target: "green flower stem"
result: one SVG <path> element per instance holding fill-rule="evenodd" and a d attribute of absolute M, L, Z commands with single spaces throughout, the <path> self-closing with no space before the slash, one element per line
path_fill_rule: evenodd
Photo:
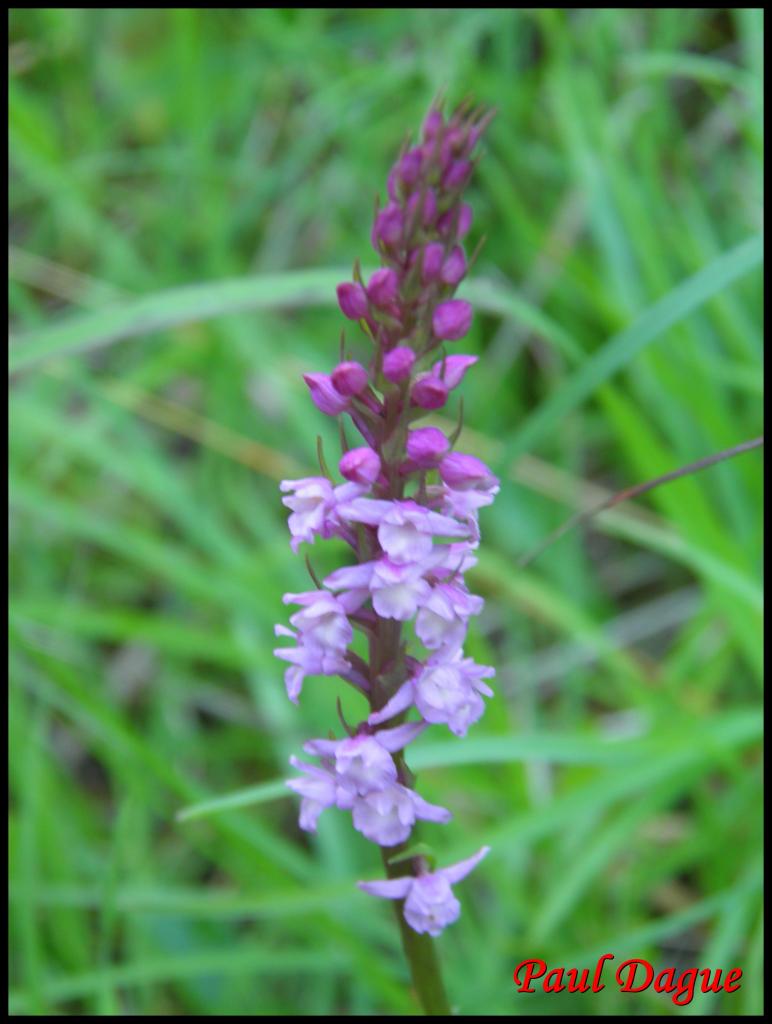
<path fill-rule="evenodd" d="M 428 1015 L 450 1015 L 450 1009 L 442 977 L 434 941 L 428 934 L 415 932 L 405 921 L 403 910 L 404 900 L 394 901 L 394 906 L 400 930 L 404 952 L 408 962 L 414 987 L 424 1013 Z M 390 865 L 388 859 L 393 857 L 407 847 L 404 843 L 398 846 L 381 849 L 385 870 L 390 879 L 414 873 L 411 859 Z"/>
<path fill-rule="evenodd" d="M 394 903 L 404 951 L 410 970 L 413 985 L 422 1008 L 427 1015 L 449 1015 L 450 1011 L 433 939 L 429 935 L 416 932 L 405 921 L 403 909 L 404 899 Z M 369 648 L 370 676 L 370 703 L 372 711 L 380 710 L 405 680 L 405 670 L 401 639 L 401 623 L 394 620 L 379 620 L 371 636 Z M 388 484 L 382 497 L 398 501 L 403 496 L 404 482 L 398 471 L 398 464 L 404 456 L 404 444 L 408 418 L 407 384 L 403 383 L 389 398 L 386 420 L 390 426 L 389 437 L 393 452 L 393 465 L 386 461 Z M 407 849 L 407 845 L 403 843 L 393 847 L 380 848 L 387 877 L 392 878 L 415 874 L 415 865 L 413 857 L 392 865 L 387 861 Z M 394 755 L 400 782 L 412 787 L 414 781 L 401 752 Z M 359 554 L 360 561 L 375 557 L 376 551 L 368 550 Z M 394 717 L 395 725 L 404 719 L 404 713 Z M 382 444 L 381 453 L 383 457 L 386 444 Z"/>

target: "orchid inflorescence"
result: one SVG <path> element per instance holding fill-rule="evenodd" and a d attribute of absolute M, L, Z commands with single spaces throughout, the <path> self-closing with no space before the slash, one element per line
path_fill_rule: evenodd
<path fill-rule="evenodd" d="M 494 670 L 463 655 L 469 617 L 480 614 L 484 600 L 468 591 L 463 574 L 476 563 L 479 509 L 491 503 L 499 488 L 497 479 L 480 459 L 453 450 L 461 424 L 451 437 L 436 427 L 414 425 L 430 411 L 442 408 L 477 357 L 446 352 L 444 343 L 462 340 L 471 326 L 472 306 L 452 296 L 469 268 L 462 241 L 471 227 L 472 211 L 460 198 L 473 170 L 472 152 L 491 115 L 462 106 L 447 120 L 435 105 L 424 122 L 421 143 L 403 151 L 388 177 L 389 202 L 377 211 L 371 239 L 383 265 L 364 284 L 357 264 L 353 278 L 336 289 L 341 310 L 348 319 L 358 322 L 373 347 L 368 367 L 344 356 L 331 374 L 309 373 L 304 378 L 316 407 L 333 418 L 347 414 L 366 443 L 349 450 L 341 423 L 343 454 L 338 467 L 344 482 L 336 485 L 328 475 L 281 482 L 294 551 L 317 538 L 339 537 L 352 548 L 356 563 L 331 572 L 313 591 L 286 594 L 283 602 L 300 607 L 289 619 L 295 630 L 277 625 L 276 633 L 295 642 L 274 652 L 290 664 L 285 675 L 288 698 L 297 704 L 306 675 L 340 676 L 366 695 L 370 716 L 356 728 L 341 739 L 314 739 L 303 746 L 320 764 L 290 759 L 302 775 L 286 783 L 301 796 L 300 826 L 314 832 L 321 810 L 334 806 L 351 812 L 354 828 L 383 848 L 404 844 L 418 819 L 444 823 L 452 817 L 447 809 L 428 803 L 415 790 L 402 751 L 431 724 L 444 725 L 460 737 L 481 717 Z M 403 900 L 403 916 L 413 930 L 436 935 L 460 913 L 451 889 L 489 850 L 485 846 L 472 857 L 437 871 L 424 854 L 406 855 L 388 880 L 359 883 L 362 889 L 377 896 Z M 368 660 L 350 649 L 356 628 L 368 637 Z M 405 721 L 412 708 L 418 711 L 418 720 Z M 413 621 L 412 638 L 404 627 Z"/>

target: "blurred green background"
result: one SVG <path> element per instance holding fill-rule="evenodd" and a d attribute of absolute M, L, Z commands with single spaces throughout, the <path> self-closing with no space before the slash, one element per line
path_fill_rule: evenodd
<path fill-rule="evenodd" d="M 364 708 L 334 680 L 309 680 L 299 710 L 287 702 L 271 629 L 288 615 L 281 594 L 308 585 L 302 559 L 291 555 L 277 480 L 314 471 L 317 433 L 332 460 L 337 435 L 309 402 L 300 374 L 333 366 L 342 322 L 333 293 L 357 256 L 369 267 L 372 203 L 407 132 L 415 131 L 438 88 L 497 107 L 470 197 L 477 216 L 470 241 L 488 238 L 464 294 L 478 310 L 468 349 L 485 356 L 465 383 L 466 448 L 486 458 L 503 479 L 497 503 L 483 513 L 482 561 L 469 580 L 488 603 L 470 638 L 469 653 L 497 667 L 496 698 L 463 742 L 433 729 L 412 750 L 423 796 L 453 808 L 452 825 L 423 830 L 444 864 L 490 842 L 494 852 L 459 889 L 463 917 L 438 940 L 452 1001 L 461 1013 L 755 1013 L 761 1010 L 760 823 L 761 453 L 753 452 L 662 488 L 567 535 L 522 571 L 516 560 L 579 507 L 761 433 L 762 14 L 760 10 L 12 10 L 10 23 L 11 593 L 10 1007 L 13 1013 L 115 1014 L 410 1013 L 414 1007 L 390 906 L 356 891 L 354 880 L 380 876 L 380 857 L 343 814 L 328 811 L 311 839 L 297 829 L 297 801 L 278 784 L 304 739 L 335 726 L 335 695 L 355 720 Z M 738 994 L 700 997 L 685 1009 L 659 994 L 516 995 L 511 970 L 524 957 L 583 967 L 605 952 L 681 967 L 743 967 Z M 258 786 L 257 791 L 178 820 L 180 809 Z M 340 564 L 341 549 L 317 544 L 311 553 L 320 572 Z"/>

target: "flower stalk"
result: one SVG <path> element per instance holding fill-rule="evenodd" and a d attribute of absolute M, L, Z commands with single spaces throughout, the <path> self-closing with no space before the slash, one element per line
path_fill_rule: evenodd
<path fill-rule="evenodd" d="M 404 915 L 404 899 L 393 903 L 403 948 L 410 971 L 412 981 L 420 1003 L 426 1015 L 450 1015 L 450 1009 L 434 941 L 430 935 L 418 932 L 408 925 Z M 389 879 L 396 879 L 412 873 L 414 868 L 409 860 L 393 864 L 388 863 L 395 853 L 402 852 L 406 844 L 402 844 L 394 850 L 381 849 L 385 872 Z"/>
<path fill-rule="evenodd" d="M 300 826 L 314 832 L 320 812 L 332 806 L 351 812 L 353 827 L 381 848 L 387 879 L 358 883 L 364 892 L 394 901 L 416 995 L 427 1014 L 449 1013 L 433 939 L 459 916 L 460 906 L 451 889 L 489 852 L 487 846 L 457 864 L 435 870 L 432 857 L 412 854 L 407 842 L 417 821 L 447 824 L 452 812 L 420 797 L 405 759 L 404 749 L 431 725 L 445 726 L 460 737 L 481 717 L 494 669 L 476 664 L 462 652 L 469 620 L 482 611 L 483 600 L 468 590 L 463 575 L 475 562 L 479 538 L 478 512 L 498 493 L 498 481 L 482 461 L 454 450 L 459 430 L 449 438 L 436 428 L 414 425 L 431 411 L 444 407 L 477 358 L 448 351 L 446 346 L 467 336 L 474 315 L 471 305 L 453 294 L 469 268 L 462 241 L 471 226 L 472 212 L 461 198 L 472 171 L 471 155 L 491 115 L 460 106 L 447 120 L 435 105 L 424 122 L 421 143 L 403 151 L 388 177 L 388 203 L 376 211 L 371 239 L 383 265 L 365 283 L 356 264 L 352 280 L 337 287 L 341 313 L 361 328 L 371 349 L 367 365 L 350 357 L 342 340 L 340 361 L 330 374 L 310 372 L 303 377 L 320 412 L 340 420 L 342 455 L 338 468 L 344 483 L 335 485 L 320 454 L 324 476 L 282 482 L 293 550 L 318 538 L 340 537 L 350 546 L 354 562 L 335 570 L 308 592 L 285 595 L 284 602 L 300 607 L 276 633 L 294 643 L 274 653 L 289 663 L 285 676 L 288 697 L 297 704 L 306 675 L 340 676 L 360 691 L 368 702 L 366 717 L 340 739 L 315 739 L 303 746 L 319 763 L 290 759 L 301 775 L 286 784 L 301 795 Z M 355 627 L 368 635 L 367 661 L 351 650 Z M 365 444 L 350 448 L 343 422 L 347 415 Z"/>

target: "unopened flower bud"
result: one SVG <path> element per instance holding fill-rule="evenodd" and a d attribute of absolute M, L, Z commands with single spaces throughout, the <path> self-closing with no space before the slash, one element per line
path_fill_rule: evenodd
<path fill-rule="evenodd" d="M 341 413 L 348 407 L 349 399 L 340 394 L 333 385 L 330 376 L 320 373 L 309 373 L 302 376 L 309 389 L 312 399 L 318 408 L 325 414 L 335 416 Z"/>
<path fill-rule="evenodd" d="M 472 172 L 472 165 L 469 161 L 463 160 L 456 160 L 451 163 L 443 175 L 442 182 L 443 188 L 449 191 L 462 188 L 466 183 Z"/>
<path fill-rule="evenodd" d="M 415 185 L 421 172 L 424 156 L 420 148 L 417 146 L 413 149 L 409 149 L 402 158 L 397 165 L 397 169 L 400 179 L 408 186 Z"/>
<path fill-rule="evenodd" d="M 411 400 L 417 406 L 424 409 L 431 410 L 442 408 L 446 403 L 448 395 L 448 389 L 439 379 L 428 372 L 422 375 L 415 380 L 411 389 Z"/>
<path fill-rule="evenodd" d="M 378 213 L 375 219 L 372 235 L 373 246 L 378 250 L 382 244 L 387 249 L 397 245 L 401 241 L 404 224 L 403 212 L 396 203 L 391 202 Z"/>
<path fill-rule="evenodd" d="M 445 213 L 439 218 L 437 226 L 441 236 L 446 237 L 452 233 L 460 240 L 464 238 L 471 226 L 473 214 L 471 208 L 467 204 L 463 204 L 459 207 L 453 207 Z"/>
<path fill-rule="evenodd" d="M 425 284 L 436 280 L 440 274 L 443 266 L 444 252 L 444 246 L 438 242 L 433 242 L 428 244 L 423 248 L 422 261 L 422 282 Z"/>
<path fill-rule="evenodd" d="M 444 455 L 448 452 L 449 446 L 448 440 L 442 431 L 433 427 L 425 427 L 412 430 L 408 433 L 406 448 L 408 456 L 419 468 L 431 468 L 437 465 Z"/>
<path fill-rule="evenodd" d="M 441 280 L 446 284 L 454 286 L 460 282 L 466 273 L 467 266 L 464 251 L 461 246 L 455 246 L 446 260 L 443 265 L 440 274 Z"/>
<path fill-rule="evenodd" d="M 373 304 L 380 309 L 384 309 L 392 303 L 397 296 L 398 288 L 398 276 L 392 268 L 381 268 L 373 273 L 367 287 L 367 296 Z"/>
<path fill-rule="evenodd" d="M 368 301 L 366 292 L 361 284 L 354 282 L 345 282 L 337 286 L 337 295 L 340 308 L 346 317 L 353 320 L 358 320 L 367 316 L 368 310 Z"/>
<path fill-rule="evenodd" d="M 367 446 L 363 446 L 351 450 L 344 454 L 340 460 L 339 465 L 340 472 L 344 478 L 352 482 L 368 485 L 373 484 L 381 473 L 381 461 L 377 453 Z"/>
<path fill-rule="evenodd" d="M 387 178 L 387 191 L 390 199 L 398 203 L 400 199 L 400 180 L 398 176 L 398 169 L 395 165 L 390 171 Z"/>
<path fill-rule="evenodd" d="M 440 475 L 444 483 L 453 490 L 487 489 L 498 484 L 498 480 L 488 467 L 479 459 L 471 455 L 453 452 L 444 457 L 439 467 Z"/>
<path fill-rule="evenodd" d="M 485 127 L 488 122 L 486 121 L 485 123 L 472 126 L 469 130 L 467 141 L 467 152 L 471 153 L 479 140 Z"/>
<path fill-rule="evenodd" d="M 331 380 L 334 387 L 341 395 L 349 397 L 360 393 L 368 385 L 368 372 L 360 363 L 353 361 L 345 361 L 337 365 L 331 375 Z"/>
<path fill-rule="evenodd" d="M 448 389 L 452 390 L 460 384 L 468 369 L 478 361 L 478 357 L 460 354 L 448 356 L 443 360 L 435 364 L 431 371 L 441 379 Z"/>
<path fill-rule="evenodd" d="M 438 109 L 434 108 L 428 114 L 423 125 L 423 137 L 425 141 L 431 141 L 437 136 L 441 129 L 443 124 L 443 119 L 442 114 Z"/>
<path fill-rule="evenodd" d="M 390 351 L 384 356 L 382 369 L 385 377 L 395 383 L 407 378 L 410 374 L 416 358 L 415 354 L 411 348 L 400 346 Z"/>
<path fill-rule="evenodd" d="M 465 336 L 470 328 L 472 317 L 472 306 L 465 300 L 454 299 L 442 303 L 436 307 L 432 319 L 432 328 L 435 337 L 441 340 L 457 340 Z"/>
<path fill-rule="evenodd" d="M 436 218 L 437 212 L 437 205 L 436 196 L 433 190 L 429 187 L 423 194 L 419 193 L 414 193 L 407 202 L 406 212 L 409 225 L 415 216 L 418 208 L 418 204 L 421 203 L 421 223 L 425 226 L 431 223 Z"/>

